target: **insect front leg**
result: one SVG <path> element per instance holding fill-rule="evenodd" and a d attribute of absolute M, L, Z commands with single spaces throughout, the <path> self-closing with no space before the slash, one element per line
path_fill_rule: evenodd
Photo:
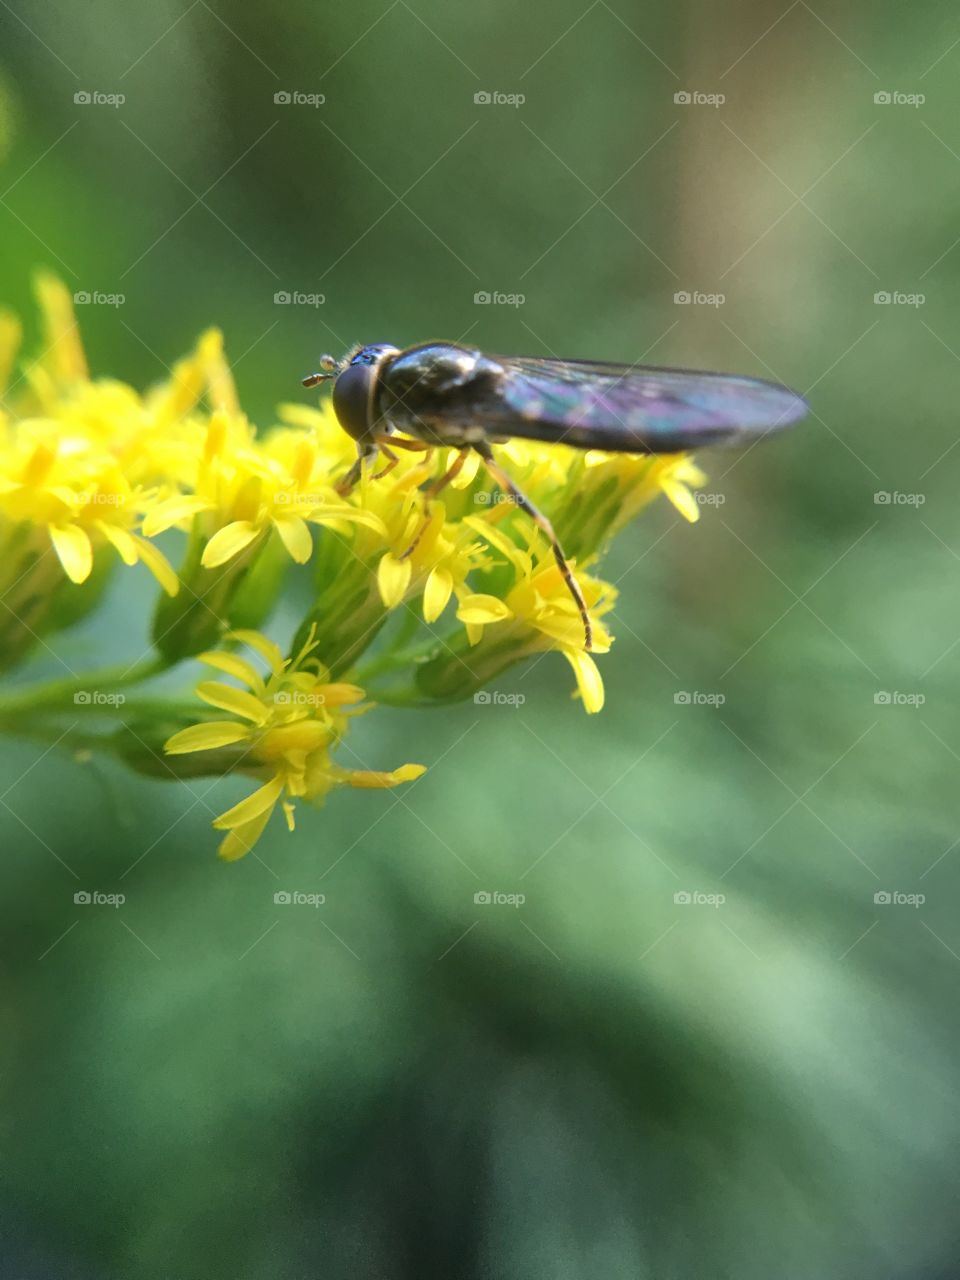
<path fill-rule="evenodd" d="M 337 494 L 342 497 L 347 496 L 358 482 L 361 476 L 364 462 L 371 461 L 377 457 L 379 449 L 377 444 L 371 445 L 357 442 L 357 459 L 351 467 L 334 487 Z"/>
<path fill-rule="evenodd" d="M 478 443 L 471 446 L 482 458 L 489 473 L 500 488 L 511 496 L 517 504 L 534 522 L 549 540 L 557 564 L 580 614 L 584 627 L 586 651 L 592 650 L 592 625 L 584 596 L 573 574 L 550 520 L 538 510 L 495 460 L 489 445 L 485 443 Z"/>
<path fill-rule="evenodd" d="M 433 498 L 437 496 L 449 483 L 453 481 L 462 469 L 466 459 L 467 449 L 460 449 L 450 467 L 437 479 L 432 482 L 424 491 L 425 506 Z M 429 509 L 427 505 L 427 513 L 421 526 L 412 542 L 398 558 L 401 562 L 411 556 L 419 544 L 430 522 Z"/>

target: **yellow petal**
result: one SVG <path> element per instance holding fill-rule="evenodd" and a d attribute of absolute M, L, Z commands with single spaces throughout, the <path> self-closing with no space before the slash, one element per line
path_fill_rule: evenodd
<path fill-rule="evenodd" d="M 306 523 L 302 518 L 295 516 L 286 516 L 274 520 L 275 527 L 286 549 L 294 561 L 301 564 L 305 563 L 310 559 L 313 549 L 313 544 L 310 531 Z"/>
<path fill-rule="evenodd" d="M 87 366 L 74 313 L 71 294 L 58 278 L 46 272 L 40 272 L 35 281 L 35 288 L 44 322 L 45 365 L 57 380 L 78 381 L 88 378 Z"/>
<path fill-rule="evenodd" d="M 260 725 L 266 722 L 269 716 L 269 712 L 260 701 L 250 693 L 218 682 L 204 681 L 197 685 L 196 692 L 201 699 L 212 705 Z"/>
<path fill-rule="evenodd" d="M 463 598 L 457 610 L 457 618 L 468 625 L 485 625 L 502 621 L 512 617 L 512 612 L 507 604 L 495 596 L 484 594 L 475 594 Z"/>
<path fill-rule="evenodd" d="M 680 514 L 691 523 L 697 522 L 700 517 L 700 508 L 690 490 L 681 482 L 668 478 L 661 478 L 660 483 L 662 491 Z"/>
<path fill-rule="evenodd" d="M 249 519 L 230 523 L 219 530 L 210 538 L 204 550 L 201 562 L 204 568 L 215 568 L 229 561 L 246 548 L 261 532 Z"/>
<path fill-rule="evenodd" d="M 315 523 L 323 523 L 339 521 L 344 521 L 369 528 L 384 538 L 388 537 L 386 526 L 381 518 L 372 512 L 359 509 L 348 504 L 338 506 L 331 505 L 325 506 L 316 506 L 311 509 L 309 519 Z"/>
<path fill-rule="evenodd" d="M 425 621 L 430 624 L 436 621 L 444 611 L 453 591 L 453 578 L 451 573 L 445 568 L 437 566 L 431 571 L 428 577 L 423 596 L 423 613 Z"/>
<path fill-rule="evenodd" d="M 393 771 L 383 771 L 349 770 L 347 781 L 350 786 L 363 789 L 386 789 L 417 779 L 426 772 L 426 766 L 415 764 L 406 764 Z"/>
<path fill-rule="evenodd" d="M 265 659 L 273 673 L 278 673 L 285 665 L 282 653 L 278 645 L 257 631 L 250 629 L 237 629 L 227 633 L 227 639 L 237 640 L 251 648 Z"/>
<path fill-rule="evenodd" d="M 262 695 L 264 688 L 264 681 L 251 663 L 238 655 L 221 651 L 208 651 L 198 655 L 198 661 L 232 676 L 245 684 L 258 695 Z"/>
<path fill-rule="evenodd" d="M 181 495 L 155 504 L 143 520 L 142 531 L 148 537 L 155 536 L 186 519 L 202 511 L 212 509 L 213 504 L 195 495 Z"/>
<path fill-rule="evenodd" d="M 529 575 L 531 567 L 531 560 L 529 555 L 514 544 L 508 536 L 485 520 L 472 516 L 468 516 L 463 519 L 463 523 L 478 533 L 498 550 L 524 575 Z"/>
<path fill-rule="evenodd" d="M 589 713 L 599 712 L 604 704 L 604 689 L 601 676 L 596 664 L 587 652 L 565 647 L 562 652 L 574 670 L 578 687 L 585 709 Z"/>
<path fill-rule="evenodd" d="M 152 574 L 166 594 L 172 597 L 177 595 L 180 585 L 178 575 L 161 551 L 145 538 L 135 535 L 131 535 L 136 543 L 140 559 Z"/>
<path fill-rule="evenodd" d="M 73 582 L 78 584 L 84 582 L 89 576 L 92 570 L 92 548 L 89 537 L 81 527 L 72 524 L 59 526 L 49 526 L 49 532 L 54 549 L 68 578 Z"/>
<path fill-rule="evenodd" d="M 250 851 L 262 833 L 272 813 L 272 806 L 257 817 L 228 832 L 218 848 L 218 855 L 225 861 L 236 861 Z"/>
<path fill-rule="evenodd" d="M 21 325 L 17 317 L 11 312 L 5 310 L 0 312 L 0 393 L 4 392 L 14 369 L 22 335 Z"/>
<path fill-rule="evenodd" d="M 138 549 L 134 538 L 128 531 L 117 526 L 113 526 L 106 521 L 97 521 L 97 527 L 117 551 L 124 563 L 128 566 L 136 564 L 139 558 Z"/>
<path fill-rule="evenodd" d="M 410 560 L 398 560 L 392 553 L 388 552 L 381 557 L 378 568 L 378 585 L 382 601 L 387 609 L 396 607 L 403 601 L 412 576 L 412 566 Z"/>
<path fill-rule="evenodd" d="M 318 691 L 322 696 L 323 700 L 322 705 L 327 708 L 351 705 L 361 701 L 364 697 L 364 690 L 358 686 L 343 682 L 336 682 L 323 685 Z"/>
<path fill-rule="evenodd" d="M 475 478 L 481 463 L 481 458 L 478 453 L 471 451 L 468 455 L 458 474 L 450 483 L 452 488 L 456 490 L 464 489 L 470 486 Z M 450 457 L 450 464 L 454 461 L 454 457 Z"/>
<path fill-rule="evenodd" d="M 279 774 L 236 805 L 217 817 L 213 822 L 214 827 L 221 830 L 227 830 L 243 826 L 273 809 L 283 790 L 283 781 Z"/>
<path fill-rule="evenodd" d="M 174 755 L 217 748 L 245 740 L 250 734 L 249 726 L 230 721 L 211 721 L 191 726 L 173 735 L 164 745 L 164 752 Z"/>

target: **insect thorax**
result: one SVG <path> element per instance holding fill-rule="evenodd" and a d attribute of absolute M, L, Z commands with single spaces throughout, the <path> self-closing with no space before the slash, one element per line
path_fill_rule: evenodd
<path fill-rule="evenodd" d="M 435 443 L 474 443 L 487 437 L 482 428 L 469 425 L 470 409 L 479 405 L 495 390 L 503 373 L 502 367 L 493 359 L 476 350 L 447 343 L 430 343 L 407 349 L 387 361 L 383 367 L 377 392 L 377 406 L 383 418 L 402 430 Z"/>

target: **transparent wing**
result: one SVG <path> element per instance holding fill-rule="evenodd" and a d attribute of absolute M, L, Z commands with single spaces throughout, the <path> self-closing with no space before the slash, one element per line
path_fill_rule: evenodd
<path fill-rule="evenodd" d="M 778 384 L 741 376 L 652 367 L 530 358 L 492 357 L 505 371 L 498 396 L 487 407 L 513 435 L 614 451 L 672 452 L 693 449 L 702 444 L 759 435 L 788 426 L 804 416 L 809 409 L 801 396 Z"/>
<path fill-rule="evenodd" d="M 583 361 L 487 355 L 451 344 L 435 343 L 409 349 L 390 362 L 384 375 L 386 417 L 402 430 L 451 443 L 467 441 L 479 431 L 486 438 L 521 437 L 612 451 L 667 453 L 694 449 L 703 444 L 754 437 L 789 425 L 805 415 L 808 406 L 799 395 L 775 383 L 733 375 Z"/>

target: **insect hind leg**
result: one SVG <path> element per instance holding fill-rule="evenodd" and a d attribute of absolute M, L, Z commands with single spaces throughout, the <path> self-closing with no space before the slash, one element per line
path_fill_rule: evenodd
<path fill-rule="evenodd" d="M 474 450 L 481 456 L 489 473 L 500 488 L 511 496 L 523 512 L 529 516 L 550 542 L 554 557 L 583 622 L 585 638 L 585 650 L 592 650 L 593 634 L 592 623 L 583 593 L 572 571 L 550 521 L 526 496 L 494 459 L 492 451 L 486 443 L 473 444 Z"/>

